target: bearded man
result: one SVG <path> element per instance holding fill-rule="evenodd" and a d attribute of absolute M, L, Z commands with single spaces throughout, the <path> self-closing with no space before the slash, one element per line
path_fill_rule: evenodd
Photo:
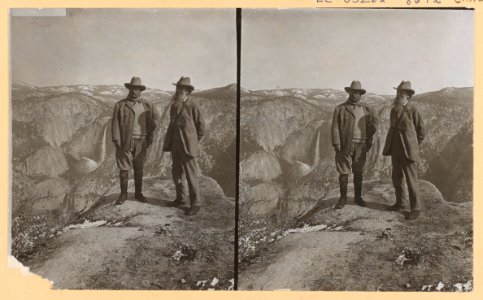
<path fill-rule="evenodd" d="M 205 123 L 197 103 L 190 99 L 190 95 L 194 89 L 189 77 L 181 77 L 177 83 L 172 83 L 176 86 L 176 90 L 170 110 L 170 122 L 167 131 L 163 147 L 163 151 L 171 152 L 172 162 L 172 176 L 176 190 L 176 199 L 168 204 L 172 207 L 181 207 L 185 205 L 186 197 L 186 191 L 182 181 L 184 173 L 188 183 L 190 206 L 185 215 L 194 215 L 199 212 L 201 204 L 201 197 L 199 188 L 198 167 L 196 160 L 200 153 L 199 144 L 204 134 L 205 128 Z"/>
<path fill-rule="evenodd" d="M 403 179 L 406 179 L 409 195 L 410 212 L 406 216 L 406 220 L 412 220 L 419 216 L 421 209 L 421 202 L 419 197 L 418 174 L 419 146 L 425 138 L 426 130 L 422 117 L 417 108 L 410 100 L 415 93 L 411 86 L 411 81 L 402 81 L 396 89 L 397 93 L 390 116 L 390 127 L 386 139 L 382 155 L 391 156 L 392 168 L 392 180 L 395 191 L 396 203 L 389 209 L 395 211 L 400 210 L 404 210 L 405 197 Z"/>

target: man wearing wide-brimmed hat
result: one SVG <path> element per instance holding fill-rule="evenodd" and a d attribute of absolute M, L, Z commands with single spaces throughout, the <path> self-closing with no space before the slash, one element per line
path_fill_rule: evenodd
<path fill-rule="evenodd" d="M 128 96 L 115 104 L 112 122 L 112 138 L 116 148 L 116 160 L 119 171 L 121 193 L 115 204 L 120 206 L 127 198 L 128 178 L 130 169 L 134 168 L 135 194 L 135 199 L 141 202 L 147 202 L 142 192 L 143 167 L 145 162 L 146 152 L 153 140 L 153 133 L 158 121 L 158 115 L 152 103 L 140 97 L 141 92 L 146 89 L 139 77 L 132 77 L 130 83 L 125 83 L 125 87 L 129 90 Z"/>
<path fill-rule="evenodd" d="M 335 209 L 340 209 L 344 207 L 347 201 L 347 189 L 350 172 L 354 174 L 354 201 L 357 205 L 364 206 L 366 205 L 361 195 L 362 191 L 363 172 L 366 159 L 366 153 L 372 147 L 373 141 L 373 137 L 377 129 L 378 124 L 378 120 L 374 111 L 365 104 L 361 102 L 361 96 L 367 92 L 362 87 L 360 81 L 353 81 L 349 87 L 344 87 L 349 94 L 348 100 L 335 108 L 332 125 L 332 144 L 336 153 L 335 155 L 336 167 L 339 174 L 340 196 L 338 203 L 335 205 Z"/>
<path fill-rule="evenodd" d="M 176 86 L 176 90 L 170 110 L 170 121 L 165 138 L 163 147 L 163 151 L 171 152 L 172 160 L 172 176 L 176 189 L 176 199 L 169 204 L 169 206 L 176 207 L 181 207 L 185 205 L 186 197 L 186 192 L 182 179 L 184 173 L 188 183 L 189 193 L 190 207 L 186 212 L 187 215 L 194 215 L 199 212 L 201 204 L 201 194 L 200 196 L 198 173 L 199 171 L 196 159 L 200 155 L 199 143 L 204 134 L 205 126 L 203 117 L 197 104 L 189 97 L 194 88 L 190 81 L 190 77 L 181 77 L 177 83 L 172 83 Z"/>
<path fill-rule="evenodd" d="M 419 147 L 425 136 L 425 126 L 421 116 L 415 105 L 408 100 L 416 93 L 411 87 L 411 82 L 407 81 L 402 81 L 396 89 L 397 93 L 390 116 L 390 127 L 386 139 L 382 155 L 391 156 L 392 168 L 392 179 L 395 190 L 396 203 L 389 209 L 395 211 L 404 209 L 405 195 L 403 180 L 405 176 L 409 194 L 410 213 L 406 215 L 406 219 L 410 220 L 418 217 L 421 209 L 421 202 L 419 197 L 418 180 L 418 173 Z"/>

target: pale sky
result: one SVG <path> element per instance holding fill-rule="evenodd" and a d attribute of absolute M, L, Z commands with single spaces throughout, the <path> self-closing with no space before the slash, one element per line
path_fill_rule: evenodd
<path fill-rule="evenodd" d="M 177 81 L 182 75 L 191 77 L 192 84 L 198 89 L 206 89 L 224 86 L 236 82 L 236 42 L 235 9 L 70 9 L 65 17 L 54 16 L 48 17 L 11 17 L 11 68 L 13 81 L 22 81 L 40 86 L 82 84 L 122 84 L 130 81 L 132 76 L 140 76 L 145 86 L 167 90 L 173 90 L 172 83 Z"/>
<path fill-rule="evenodd" d="M 373 10 L 341 9 L 257 10 L 243 9 L 242 14 L 242 75 L 241 86 L 252 90 L 280 88 L 332 88 L 341 90 L 353 80 L 360 80 L 367 91 L 382 94 L 394 94 L 393 88 L 403 80 L 410 80 L 417 93 L 436 90 L 449 86 L 456 87 L 473 86 L 474 71 L 473 22 L 473 11 L 463 10 Z"/>

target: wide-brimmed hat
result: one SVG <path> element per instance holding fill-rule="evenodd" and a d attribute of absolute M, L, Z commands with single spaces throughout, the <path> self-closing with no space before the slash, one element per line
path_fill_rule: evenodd
<path fill-rule="evenodd" d="M 130 83 L 126 83 L 124 84 L 126 88 L 131 89 L 129 88 L 137 87 L 141 88 L 142 91 L 146 89 L 146 88 L 142 83 L 140 78 L 135 76 L 131 79 Z"/>
<path fill-rule="evenodd" d="M 178 81 L 177 83 L 173 83 L 173 85 L 178 86 L 182 86 L 187 87 L 192 91 L 194 90 L 194 86 L 190 84 L 190 78 L 188 77 L 184 77 L 182 76 Z"/>
<path fill-rule="evenodd" d="M 399 85 L 398 87 L 394 87 L 394 89 L 399 90 L 404 90 L 410 92 L 412 96 L 413 94 L 414 96 L 415 92 L 411 87 L 411 82 L 409 81 L 405 81 L 403 80 Z"/>
<path fill-rule="evenodd" d="M 358 91 L 365 95 L 366 91 L 366 90 L 362 88 L 361 83 L 358 81 L 352 81 L 350 87 L 345 87 L 345 91 L 347 91 L 349 93 L 356 91 Z"/>

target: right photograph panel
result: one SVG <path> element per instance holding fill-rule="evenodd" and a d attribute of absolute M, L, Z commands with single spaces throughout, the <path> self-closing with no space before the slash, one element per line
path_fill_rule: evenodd
<path fill-rule="evenodd" d="M 471 291 L 473 287 L 473 233 L 472 226 L 473 150 L 474 10 L 346 9 L 244 9 L 242 13 L 240 105 L 239 266 L 238 286 L 240 290 L 389 291 Z"/>

